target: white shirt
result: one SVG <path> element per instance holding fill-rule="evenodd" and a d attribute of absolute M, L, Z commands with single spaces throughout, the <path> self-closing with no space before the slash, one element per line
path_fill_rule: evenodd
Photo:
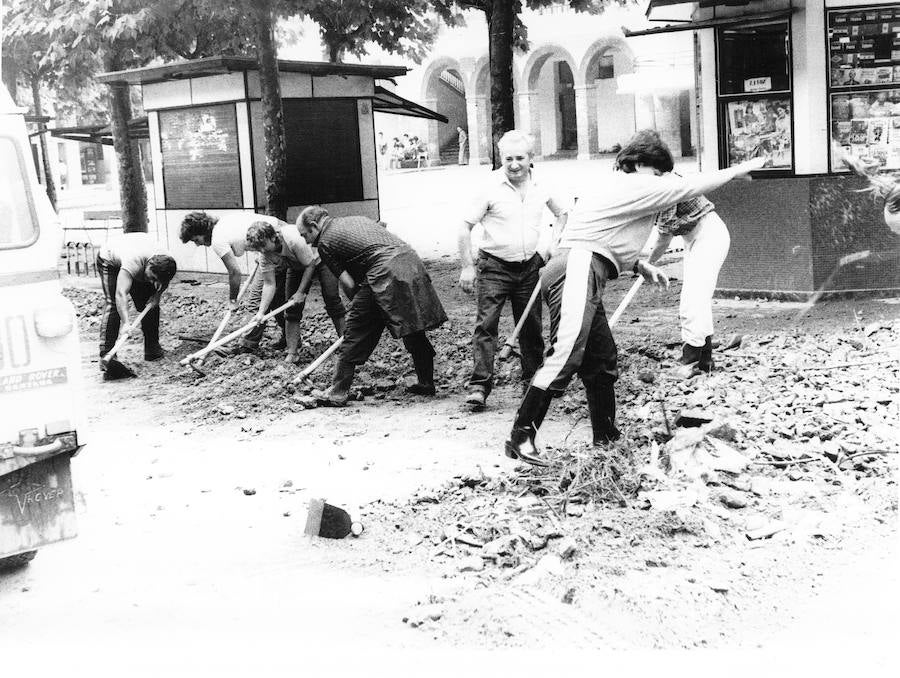
<path fill-rule="evenodd" d="M 213 228 L 210 245 L 213 252 L 221 258 L 230 253 L 237 257 L 243 256 L 246 251 L 246 234 L 251 224 L 260 221 L 271 223 L 276 229 L 288 225 L 273 216 L 258 214 L 250 214 L 242 212 L 236 212 L 227 214 L 219 218 Z"/>
<path fill-rule="evenodd" d="M 169 254 L 164 246 L 148 233 L 138 232 L 121 234 L 112 237 L 100 248 L 99 255 L 103 260 L 131 274 L 132 278 L 139 281 L 146 282 L 145 267 L 149 258 L 158 254 Z"/>
<path fill-rule="evenodd" d="M 542 233 L 541 222 L 545 205 L 557 217 L 569 211 L 567 206 L 536 180 L 532 171 L 524 197 L 509 180 L 504 170 L 500 169 L 492 171 L 486 187 L 472 204 L 464 217 L 465 222 L 473 225 L 480 222 L 484 230 L 484 238 L 480 250 L 506 261 L 521 262 L 530 259 L 538 249 Z M 551 229 L 542 229 L 549 233 Z"/>
<path fill-rule="evenodd" d="M 283 258 L 287 263 L 293 269 L 304 268 L 312 264 L 318 264 L 319 260 L 317 251 L 306 242 L 299 233 L 298 229 L 295 225 L 285 224 L 281 227 L 276 229 L 281 234 L 283 246 L 280 252 L 267 252 L 261 254 L 260 263 L 260 271 L 265 272 L 276 268 Z"/>

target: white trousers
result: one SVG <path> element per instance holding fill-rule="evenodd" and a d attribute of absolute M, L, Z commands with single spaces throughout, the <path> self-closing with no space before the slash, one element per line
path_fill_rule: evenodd
<path fill-rule="evenodd" d="M 683 262 L 683 283 L 680 299 L 679 313 L 681 325 L 682 341 L 695 347 L 704 346 L 706 336 L 713 335 L 712 300 L 720 270 L 726 258 L 730 244 L 730 238 L 726 225 L 714 211 L 702 217 L 695 229 L 683 236 L 685 251 Z"/>

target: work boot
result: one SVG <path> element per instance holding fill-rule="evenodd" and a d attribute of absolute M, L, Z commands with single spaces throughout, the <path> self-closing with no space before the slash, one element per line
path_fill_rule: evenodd
<path fill-rule="evenodd" d="M 158 342 L 156 342 L 149 344 L 145 341 L 144 356 L 145 361 L 153 361 L 158 360 L 165 355 L 165 351 Z"/>
<path fill-rule="evenodd" d="M 706 347 L 697 347 L 684 342 L 682 349 L 682 356 L 680 362 L 685 365 L 693 365 L 700 362 L 702 350 Z"/>
<path fill-rule="evenodd" d="M 282 350 L 286 349 L 288 345 L 285 332 L 282 332 L 279 338 L 271 345 L 273 349 L 278 350 Z"/>
<path fill-rule="evenodd" d="M 698 368 L 699 370 L 708 374 L 714 370 L 714 363 L 712 355 L 712 335 L 710 335 L 705 338 L 705 342 L 704 346 L 700 348 L 700 355 L 698 363 Z"/>
<path fill-rule="evenodd" d="M 614 384 L 596 379 L 584 380 L 586 398 L 593 435 L 593 446 L 601 446 L 620 438 L 621 432 L 614 426 L 616 405 L 615 400 Z"/>
<path fill-rule="evenodd" d="M 325 406 L 338 407 L 345 407 L 349 400 L 350 389 L 355 373 L 355 365 L 339 360 L 336 365 L 332 380 L 332 385 L 325 391 L 315 391 L 313 395 L 319 403 Z"/>
<path fill-rule="evenodd" d="M 484 387 L 476 386 L 471 387 L 467 396 L 465 399 L 465 403 L 474 411 L 481 411 L 485 408 L 487 396 Z"/>
<path fill-rule="evenodd" d="M 407 386 L 407 392 L 417 395 L 431 396 L 435 395 L 436 389 L 435 389 L 433 373 L 434 365 L 434 351 L 430 344 L 426 346 L 415 346 L 415 350 L 410 351 L 414 366 L 418 382 Z"/>
<path fill-rule="evenodd" d="M 548 391 L 531 386 L 526 393 L 520 405 L 509 440 L 505 442 L 505 453 L 507 457 L 521 460 L 532 465 L 545 467 L 550 465 L 541 457 L 535 443 L 535 437 L 547 411 L 552 397 Z"/>

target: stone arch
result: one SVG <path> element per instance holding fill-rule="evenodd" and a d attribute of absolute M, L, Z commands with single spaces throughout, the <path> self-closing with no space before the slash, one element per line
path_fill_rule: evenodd
<path fill-rule="evenodd" d="M 567 49 L 555 44 L 545 44 L 536 49 L 527 56 L 521 72 L 521 81 L 523 88 L 519 97 L 520 110 L 523 116 L 527 107 L 528 128 L 535 142 L 535 155 L 540 156 L 551 155 L 561 150 L 574 151 L 578 143 L 578 133 L 575 91 L 575 80 L 578 64 Z M 548 71 L 547 64 L 564 63 Z"/>
<path fill-rule="evenodd" d="M 467 109 L 468 84 L 459 60 L 448 56 L 434 58 L 425 68 L 421 82 L 421 103 L 425 106 L 441 113 L 448 118 L 448 123 L 444 124 L 436 121 L 430 121 L 427 126 L 427 141 L 431 154 L 431 162 L 436 163 L 442 160 L 448 162 L 456 162 L 456 150 L 458 142 L 457 125 L 468 131 L 469 127 Z M 441 77 L 446 71 L 451 77 L 445 80 Z"/>
<path fill-rule="evenodd" d="M 586 51 L 578 70 L 578 79 L 583 105 L 583 128 L 587 131 L 588 142 L 584 152 L 589 155 L 613 150 L 633 133 L 635 128 L 635 96 L 631 93 L 618 93 L 617 77 L 634 71 L 635 55 L 622 35 L 603 36 L 591 44 Z M 612 56 L 612 72 L 601 73 L 599 68 L 602 57 Z"/>

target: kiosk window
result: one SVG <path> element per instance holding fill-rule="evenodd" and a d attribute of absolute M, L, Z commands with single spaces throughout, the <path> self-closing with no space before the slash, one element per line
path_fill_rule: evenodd
<path fill-rule="evenodd" d="M 286 153 L 286 168 L 287 204 L 291 206 L 358 201 L 363 199 L 362 173 L 357 105 L 355 98 L 340 99 L 283 99 Z M 251 104 L 252 136 L 256 183 L 257 205 L 266 205 L 265 176 L 265 146 L 260 102 Z"/>
<path fill-rule="evenodd" d="M 189 209 L 234 208 L 243 206 L 237 139 L 237 128 L 234 104 L 220 104 L 159 112 L 159 119 L 166 209 Z"/>
<path fill-rule="evenodd" d="M 757 157 L 766 157 L 769 162 L 767 169 L 789 170 L 793 168 L 791 71 L 789 26 L 786 21 L 761 25 L 721 28 L 717 30 L 719 106 L 722 134 L 719 147 L 726 167 Z"/>
<path fill-rule="evenodd" d="M 831 138 L 831 171 L 847 170 L 841 156 L 850 156 L 885 169 L 900 169 L 900 6 L 882 5 L 827 11 L 829 70 L 829 107 Z"/>

